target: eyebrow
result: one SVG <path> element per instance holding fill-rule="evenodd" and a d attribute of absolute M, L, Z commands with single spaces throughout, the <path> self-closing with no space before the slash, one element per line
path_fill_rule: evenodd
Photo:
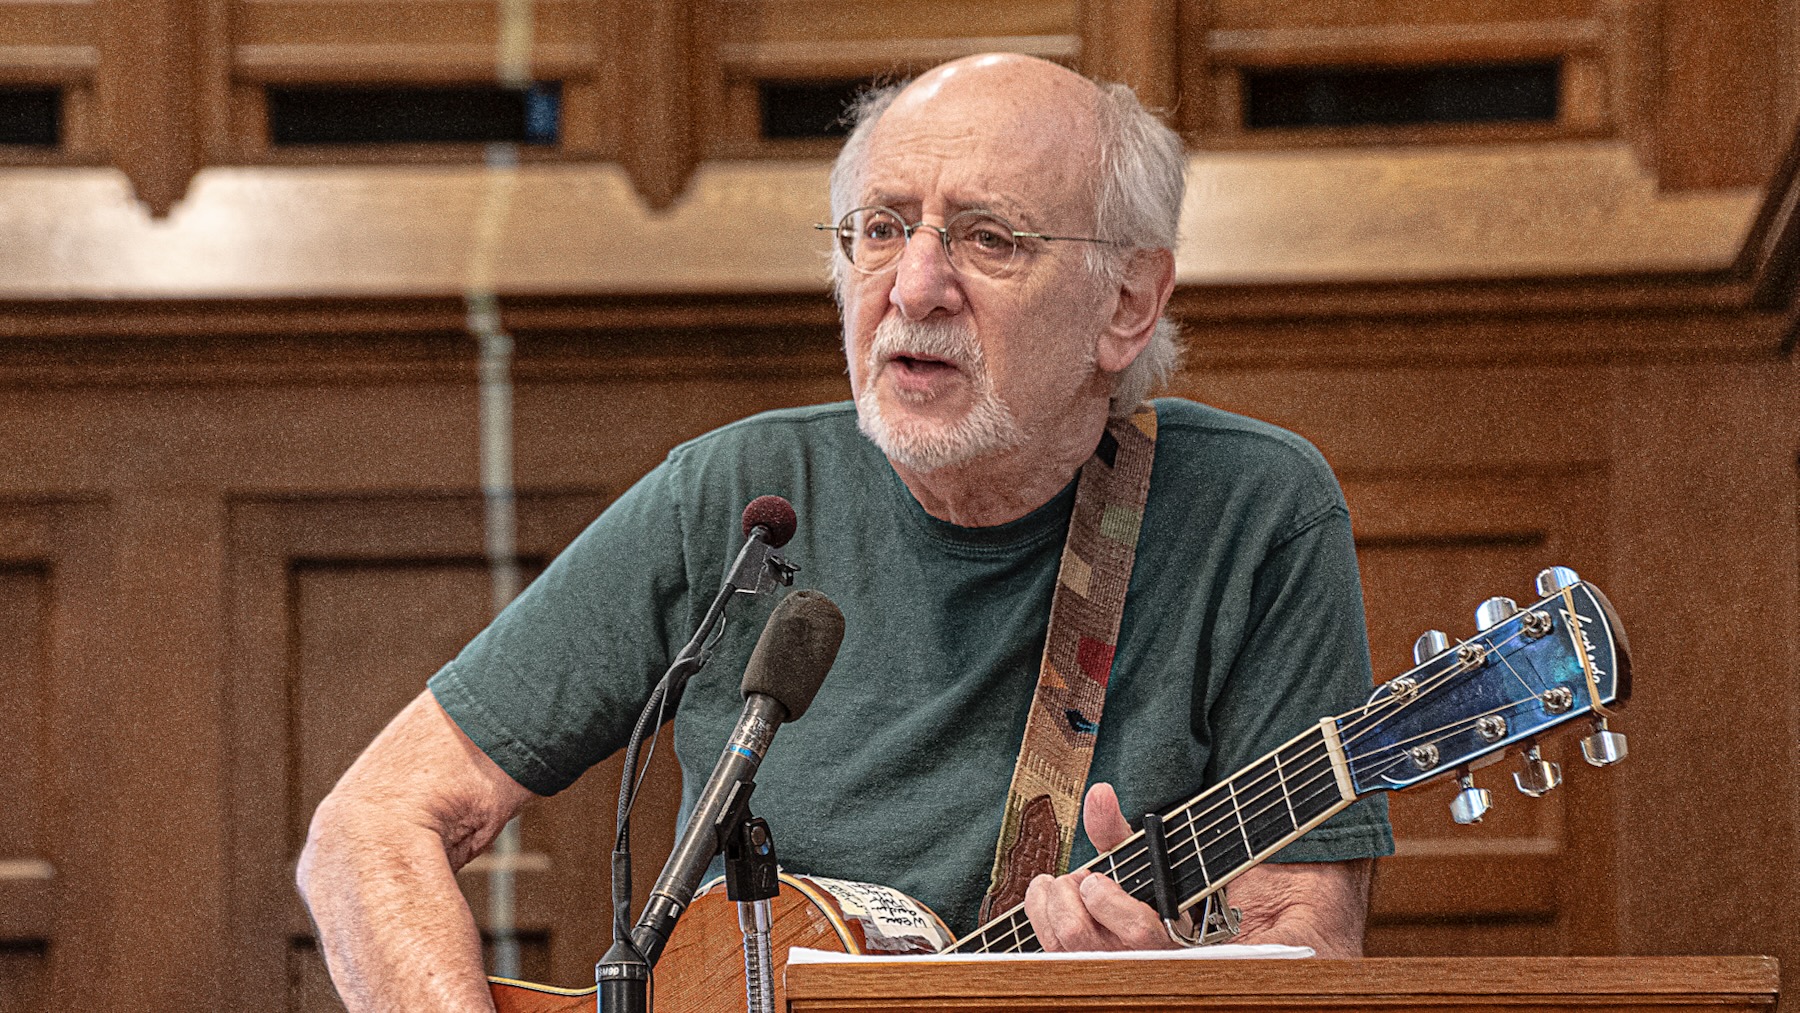
<path fill-rule="evenodd" d="M 1002 196 L 980 202 L 954 200 L 950 202 L 951 214 L 967 211 L 987 211 L 1003 217 L 1013 224 L 1015 228 L 1031 229 L 1027 215 L 1020 206 L 1007 198 Z M 903 197 L 894 192 L 875 191 L 864 195 L 863 203 L 879 205 L 897 210 L 909 210 L 917 207 L 923 202 L 915 197 Z"/>

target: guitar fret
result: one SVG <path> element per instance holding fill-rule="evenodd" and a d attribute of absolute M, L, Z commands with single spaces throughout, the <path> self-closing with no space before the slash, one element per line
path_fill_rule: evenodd
<path fill-rule="evenodd" d="M 1291 798 L 1291 794 L 1282 765 L 1279 750 L 1273 758 L 1280 791 L 1292 826 L 1295 830 L 1301 825 L 1294 812 Z"/>
<path fill-rule="evenodd" d="M 1323 732 L 1313 728 L 1164 817 L 1175 885 L 1183 900 L 1193 898 L 1223 878 L 1236 874 L 1311 822 L 1343 805 Z M 1086 868 L 1111 877 L 1133 897 L 1149 903 L 1153 896 L 1153 875 L 1141 833 L 1111 852 L 1096 857 Z M 1019 906 L 954 945 L 948 952 L 1025 952 L 1043 949 Z"/>
<path fill-rule="evenodd" d="M 1193 849 L 1196 860 L 1200 867 L 1201 880 L 1208 885 L 1212 882 L 1212 876 L 1206 865 L 1203 847 L 1199 838 L 1199 819 L 1191 815 L 1187 821 L 1187 826 L 1190 844 Z"/>
<path fill-rule="evenodd" d="M 1232 806 L 1234 818 L 1237 824 L 1237 828 L 1245 846 L 1247 856 L 1252 856 L 1256 853 L 1257 849 L 1250 839 L 1236 792 L 1235 779 L 1226 783 Z"/>

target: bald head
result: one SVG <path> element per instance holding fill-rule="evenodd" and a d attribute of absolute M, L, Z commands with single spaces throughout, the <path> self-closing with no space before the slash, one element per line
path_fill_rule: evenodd
<path fill-rule="evenodd" d="M 1035 192 L 998 194 L 1016 201 L 1030 200 L 1037 206 L 1009 208 L 1042 216 L 1052 213 L 1045 200 L 1070 207 L 1072 214 L 1059 214 L 1058 228 L 1092 228 L 1099 158 L 1097 111 L 1099 90 L 1093 82 L 1055 63 L 1020 54 L 1000 53 L 970 56 L 936 67 L 904 87 L 881 113 L 868 138 L 869 154 L 878 169 L 892 159 L 914 164 L 922 158 L 939 158 L 977 186 L 996 190 L 1026 185 Z"/>

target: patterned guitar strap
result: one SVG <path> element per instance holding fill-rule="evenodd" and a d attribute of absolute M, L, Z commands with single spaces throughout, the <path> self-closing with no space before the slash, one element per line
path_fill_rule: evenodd
<path fill-rule="evenodd" d="M 1038 680 L 1008 795 L 989 889 L 978 916 L 983 923 L 1022 902 L 1029 882 L 1043 872 L 1059 875 L 1067 871 L 1115 651 L 1151 477 L 1157 426 L 1154 408 L 1144 403 L 1127 419 L 1111 419 L 1092 458 L 1083 467 L 1051 605 L 1048 632 Z"/>

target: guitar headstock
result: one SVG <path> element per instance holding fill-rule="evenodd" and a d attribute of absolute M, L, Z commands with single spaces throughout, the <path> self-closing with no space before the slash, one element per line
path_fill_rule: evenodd
<path fill-rule="evenodd" d="M 1451 809 L 1458 822 L 1477 822 L 1488 807 L 1488 791 L 1474 787 L 1467 771 L 1512 749 L 1525 752 L 1525 766 L 1514 778 L 1521 791 L 1539 796 L 1560 784 L 1560 769 L 1537 754 L 1536 740 L 1557 727 L 1584 718 L 1594 727 L 1582 743 L 1583 754 L 1594 766 L 1606 766 L 1625 756 L 1625 737 L 1606 726 L 1613 707 L 1628 699 L 1631 663 L 1625 633 L 1604 594 L 1565 567 L 1552 567 L 1537 575 L 1538 602 L 1521 608 L 1507 598 L 1490 598 L 1477 609 L 1478 634 L 1455 644 L 1433 630 L 1415 644 L 1415 668 L 1380 685 L 1362 708 L 1339 717 L 1339 729 L 1356 794 L 1403 789 L 1456 771 L 1463 787 Z"/>

